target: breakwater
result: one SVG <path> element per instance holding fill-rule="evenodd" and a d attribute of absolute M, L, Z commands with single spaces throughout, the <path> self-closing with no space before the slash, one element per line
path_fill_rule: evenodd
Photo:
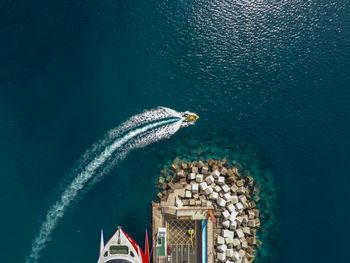
<path fill-rule="evenodd" d="M 178 159 L 167 168 L 162 170 L 158 183 L 161 190 L 158 194 L 159 201 L 164 210 L 168 210 L 174 205 L 178 210 L 175 214 L 179 215 L 181 211 L 185 208 L 189 216 L 192 210 L 192 218 L 198 218 L 198 211 L 210 221 L 212 225 L 212 232 L 208 232 L 208 242 L 206 251 L 207 251 L 208 262 L 240 262 L 244 263 L 253 262 L 256 255 L 256 248 L 261 244 L 257 236 L 257 229 L 260 228 L 260 212 L 254 200 L 258 200 L 259 187 L 255 184 L 252 176 L 242 176 L 238 167 L 230 165 L 226 159 L 185 162 Z"/>

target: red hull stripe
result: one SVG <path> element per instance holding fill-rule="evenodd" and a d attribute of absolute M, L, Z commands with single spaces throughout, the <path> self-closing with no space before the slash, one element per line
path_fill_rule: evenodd
<path fill-rule="evenodd" d="M 121 230 L 123 233 L 127 238 L 135 250 L 136 251 L 140 251 L 140 257 L 142 258 L 142 262 L 145 263 L 149 263 L 149 254 L 150 253 L 146 252 L 148 255 L 145 254 L 139 246 L 125 231 Z M 148 234 L 147 236 L 147 241 L 148 239 Z"/>

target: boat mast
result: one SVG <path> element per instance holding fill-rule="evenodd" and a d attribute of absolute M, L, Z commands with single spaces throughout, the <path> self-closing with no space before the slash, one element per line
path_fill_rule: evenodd
<path fill-rule="evenodd" d="M 104 240 L 103 229 L 101 229 L 101 233 L 100 246 L 100 256 L 104 248 Z"/>

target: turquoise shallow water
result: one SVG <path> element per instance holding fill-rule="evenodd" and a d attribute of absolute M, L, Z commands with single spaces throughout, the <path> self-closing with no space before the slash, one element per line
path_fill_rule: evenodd
<path fill-rule="evenodd" d="M 157 167 L 165 160 L 159 153 L 176 142 L 194 135 L 209 138 L 226 138 L 237 137 L 242 144 L 253 144 L 273 175 L 278 193 L 278 209 L 276 213 L 279 227 L 272 249 L 277 253 L 275 262 L 348 262 L 347 249 L 350 235 L 347 224 L 350 219 L 348 188 L 348 165 L 350 150 L 349 93 L 350 73 L 350 41 L 349 1 L 198 1 L 35 1 L 1 1 L 0 6 L 0 146 L 0 251 L 4 262 L 23 262 L 46 211 L 61 192 L 59 188 L 74 163 L 86 149 L 107 131 L 137 112 L 162 105 L 181 111 L 189 109 L 202 116 L 196 126 L 181 130 L 171 139 L 133 153 L 101 181 L 80 198 L 65 216 L 54 233 L 48 246 L 43 252 L 41 262 L 95 262 L 98 254 L 100 228 L 104 228 L 108 237 L 120 224 L 139 241 L 143 241 L 144 230 L 150 223 L 149 204 L 154 195 L 154 181 L 158 174 Z"/>

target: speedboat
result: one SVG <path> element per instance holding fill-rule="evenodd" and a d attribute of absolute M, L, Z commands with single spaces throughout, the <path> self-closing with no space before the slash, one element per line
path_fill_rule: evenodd
<path fill-rule="evenodd" d="M 100 255 L 97 263 L 150 263 L 149 250 L 148 235 L 146 230 L 145 245 L 144 251 L 142 251 L 140 247 L 125 231 L 118 227 L 118 229 L 115 233 L 105 245 L 104 242 L 103 231 L 101 231 Z"/>
<path fill-rule="evenodd" d="M 199 116 L 197 114 L 187 111 L 182 115 L 182 116 L 184 120 L 184 122 L 188 122 L 193 123 L 199 119 Z"/>

